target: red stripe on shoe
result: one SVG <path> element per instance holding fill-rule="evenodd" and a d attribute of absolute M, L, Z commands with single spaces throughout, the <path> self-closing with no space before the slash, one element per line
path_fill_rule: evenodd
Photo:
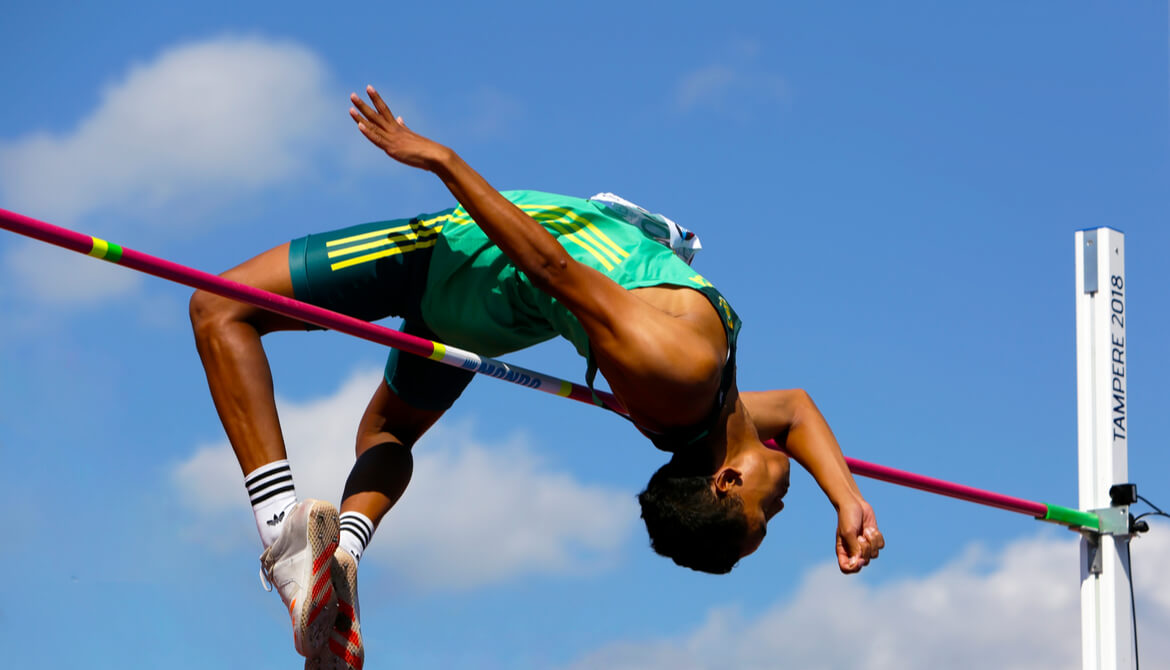
<path fill-rule="evenodd" d="M 324 609 L 332 594 L 331 585 L 329 590 L 322 599 L 318 602 L 310 613 L 307 623 L 307 625 L 311 625 Z"/>
<path fill-rule="evenodd" d="M 361 634 L 352 625 L 352 619 L 345 629 L 335 627 L 333 631 L 333 639 L 347 643 L 356 649 L 360 649 L 362 646 Z"/>
<path fill-rule="evenodd" d="M 316 582 L 314 583 L 312 591 L 312 599 L 315 601 L 320 593 L 325 589 L 325 587 L 331 584 L 330 576 L 326 573 L 322 573 L 318 577 Z"/>
<path fill-rule="evenodd" d="M 322 553 L 315 557 L 312 570 L 314 574 L 318 573 L 329 559 L 333 556 L 337 546 L 338 542 L 331 542 L 324 547 Z"/>
<path fill-rule="evenodd" d="M 361 670 L 364 662 L 362 658 L 352 653 L 345 647 L 335 640 L 330 640 L 329 645 L 330 650 L 337 656 L 344 660 L 352 670 Z"/>

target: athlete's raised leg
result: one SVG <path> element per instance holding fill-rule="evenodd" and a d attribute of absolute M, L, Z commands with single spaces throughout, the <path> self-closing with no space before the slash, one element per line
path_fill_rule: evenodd
<path fill-rule="evenodd" d="M 337 600 L 330 579 L 329 564 L 338 542 L 339 523 L 337 510 L 330 503 L 308 499 L 298 504 L 276 410 L 271 371 L 261 343 L 261 336 L 272 331 L 304 329 L 302 322 L 199 290 L 191 297 L 190 312 L 197 348 L 203 363 L 213 401 L 241 467 L 265 550 L 261 557 L 262 570 L 271 584 L 276 587 L 291 614 L 296 648 L 302 655 L 315 656 L 323 648 L 335 618 Z M 294 295 L 289 266 L 289 244 L 269 250 L 225 273 L 224 277 L 289 297 Z"/>
<path fill-rule="evenodd" d="M 417 356 L 393 350 L 389 355 L 383 380 L 378 385 L 360 421 L 355 445 L 356 461 L 346 482 L 341 509 L 343 513 L 356 512 L 364 516 L 372 529 L 399 499 L 409 483 L 413 469 L 412 448 L 417 441 L 454 403 L 475 375 L 469 370 L 445 365 Z M 408 319 L 402 328 L 404 332 L 429 339 L 437 337 L 419 320 Z"/>

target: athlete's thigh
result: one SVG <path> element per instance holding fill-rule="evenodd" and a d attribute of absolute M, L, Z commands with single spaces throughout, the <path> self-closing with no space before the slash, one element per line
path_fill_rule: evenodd
<path fill-rule="evenodd" d="M 285 243 L 260 254 L 221 274 L 225 278 L 286 297 L 293 297 L 294 293 L 289 264 L 289 244 Z M 262 333 L 280 330 L 291 330 L 304 328 L 303 322 L 244 303 L 220 296 L 200 292 L 197 297 L 200 308 L 230 314 L 232 318 L 251 323 Z"/>

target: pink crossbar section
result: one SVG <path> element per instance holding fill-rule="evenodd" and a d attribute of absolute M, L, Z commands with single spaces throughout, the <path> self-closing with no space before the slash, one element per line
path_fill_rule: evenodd
<path fill-rule="evenodd" d="M 258 306 L 272 311 L 424 357 L 430 356 L 434 350 L 433 342 L 200 271 L 123 247 L 118 264 L 165 279 Z M 846 457 L 850 470 L 858 475 L 1036 517 L 1045 517 L 1048 505 L 978 489 Z M 5 210 L 0 208 L 0 226 L 29 237 L 88 255 L 94 244 L 92 237 Z M 593 405 L 590 391 L 582 385 L 571 383 L 571 393 L 566 397 Z M 598 395 L 619 409 L 621 404 L 612 395 L 599 391 Z M 772 440 L 765 442 L 771 448 L 784 450 Z"/>
<path fill-rule="evenodd" d="M 116 264 L 168 280 L 263 308 L 286 316 L 351 335 L 420 356 L 429 357 L 436 350 L 434 342 L 237 282 L 121 246 L 122 254 Z M 89 255 L 94 243 L 93 237 L 0 208 L 0 227 L 51 244 Z M 569 386 L 568 398 L 593 405 L 592 391 L 583 385 L 566 382 Z M 622 409 L 620 401 L 610 393 L 597 390 L 597 395 L 613 408 Z"/>
<path fill-rule="evenodd" d="M 860 460 L 846 457 L 847 466 L 854 474 L 933 493 L 1023 514 L 1039 518 L 1045 517 L 1048 511 L 1047 504 L 1027 500 L 950 482 Z M 783 451 L 773 440 L 768 440 L 765 445 Z"/>

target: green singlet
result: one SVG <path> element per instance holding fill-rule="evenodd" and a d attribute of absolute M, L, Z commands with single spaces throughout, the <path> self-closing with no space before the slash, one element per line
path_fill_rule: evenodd
<path fill-rule="evenodd" d="M 421 305 L 422 319 L 444 342 L 491 357 L 518 350 L 560 335 L 568 339 L 582 356 L 589 356 L 588 337 L 575 316 L 555 299 L 535 288 L 460 206 L 434 220 L 442 228 L 434 248 Z M 665 285 L 687 287 L 704 293 L 722 317 L 730 344 L 734 342 L 741 322 L 721 294 L 705 279 L 666 247 L 615 215 L 601 203 L 567 196 L 524 190 L 501 193 L 539 223 L 562 244 L 574 259 L 596 269 L 626 289 Z"/>

